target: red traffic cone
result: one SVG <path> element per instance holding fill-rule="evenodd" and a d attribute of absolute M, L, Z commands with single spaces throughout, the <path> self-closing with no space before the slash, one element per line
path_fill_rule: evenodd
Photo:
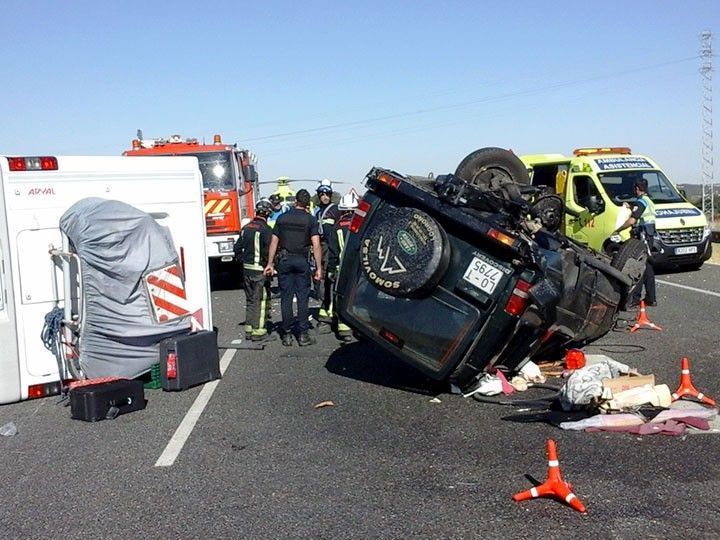
<path fill-rule="evenodd" d="M 687 396 L 692 397 L 705 404 L 712 406 L 716 405 L 715 401 L 697 390 L 692 383 L 689 366 L 689 361 L 687 357 L 683 357 L 681 361 L 681 379 L 679 388 L 672 395 L 672 400 L 675 401 Z"/>
<path fill-rule="evenodd" d="M 513 500 L 517 502 L 539 497 L 553 497 L 567 504 L 574 509 L 582 513 L 586 512 L 585 506 L 575 495 L 572 491 L 572 486 L 561 478 L 555 440 L 548 439 L 547 443 L 548 463 L 548 479 L 541 485 L 513 495 Z"/>
<path fill-rule="evenodd" d="M 645 302 L 641 299 L 638 315 L 637 321 L 630 330 L 630 332 L 634 332 L 641 328 L 648 328 L 660 331 L 662 331 L 661 327 L 651 322 L 647 316 Z"/>

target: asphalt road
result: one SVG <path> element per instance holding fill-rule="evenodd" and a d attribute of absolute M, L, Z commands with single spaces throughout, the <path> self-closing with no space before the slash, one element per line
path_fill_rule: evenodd
<path fill-rule="evenodd" d="M 712 434 L 677 437 L 566 432 L 544 423 L 519 423 L 503 419 L 518 413 L 518 408 L 484 404 L 450 394 L 378 350 L 356 343 L 340 346 L 331 335 L 320 335 L 317 347 L 285 349 L 276 341 L 262 351 L 220 352 L 231 362 L 171 467 L 154 466 L 198 396 L 210 392 L 199 387 L 178 394 L 149 389 L 147 409 L 95 425 L 71 420 L 69 409 L 50 398 L 0 407 L 0 425 L 12 420 L 20 431 L 15 437 L 0 437 L 0 537 L 7 538 L 211 538 L 664 538 L 719 538 L 720 437 Z M 707 266 L 695 273 L 659 275 L 658 305 L 648 313 L 665 331 L 613 332 L 589 348 L 587 352 L 602 352 L 655 376 L 674 390 L 679 380 L 681 356 L 689 356 L 695 384 L 711 396 L 720 396 L 718 312 L 720 305 L 720 266 Z M 510 495 L 533 486 L 526 475 L 543 481 L 546 471 L 545 441 L 551 437 L 557 441 L 562 472 L 589 510 L 584 516 L 555 501 L 540 499 L 515 504 Z M 222 343 L 238 336 L 242 317 L 242 293 L 231 290 L 214 291 L 214 319 Z M 335 406 L 316 409 L 313 405 L 331 399 Z M 671 284 L 711 291 L 713 295 Z"/>

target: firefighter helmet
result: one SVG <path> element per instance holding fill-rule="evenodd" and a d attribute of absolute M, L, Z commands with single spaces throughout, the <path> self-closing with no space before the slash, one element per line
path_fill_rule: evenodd
<path fill-rule="evenodd" d="M 337 208 L 341 211 L 346 211 L 353 210 L 358 207 L 358 201 L 356 196 L 352 193 L 348 193 L 343 196 L 340 201 Z"/>
<path fill-rule="evenodd" d="M 273 212 L 273 206 L 268 199 L 260 199 L 255 206 L 255 211 L 257 215 L 264 217 L 270 216 Z"/>
<path fill-rule="evenodd" d="M 328 193 L 332 194 L 333 190 L 332 181 L 328 179 L 324 179 L 320 181 L 316 190 L 318 194 L 323 193 Z"/>

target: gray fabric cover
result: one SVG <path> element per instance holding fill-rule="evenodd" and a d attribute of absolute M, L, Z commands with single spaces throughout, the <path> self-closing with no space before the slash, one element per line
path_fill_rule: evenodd
<path fill-rule="evenodd" d="M 60 228 L 69 238 L 80 259 L 83 301 L 82 324 L 80 338 L 80 364 L 87 378 L 110 376 L 137 377 L 158 362 L 158 344 L 163 338 L 188 331 L 190 327 L 189 316 L 158 324 L 154 321 L 151 304 L 143 280 L 147 273 L 179 262 L 169 229 L 157 223 L 150 215 L 123 202 L 98 198 L 85 198 L 72 205 L 60 218 Z"/>

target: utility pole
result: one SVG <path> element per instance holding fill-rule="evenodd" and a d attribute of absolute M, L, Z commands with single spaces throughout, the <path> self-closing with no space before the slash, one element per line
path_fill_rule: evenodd
<path fill-rule="evenodd" d="M 711 226 L 715 215 L 714 206 L 714 196 L 715 192 L 714 185 L 713 142 L 712 71 L 713 73 L 712 31 L 706 30 L 700 34 L 701 45 L 700 52 L 701 65 L 699 70 L 702 78 L 702 209 Z"/>

